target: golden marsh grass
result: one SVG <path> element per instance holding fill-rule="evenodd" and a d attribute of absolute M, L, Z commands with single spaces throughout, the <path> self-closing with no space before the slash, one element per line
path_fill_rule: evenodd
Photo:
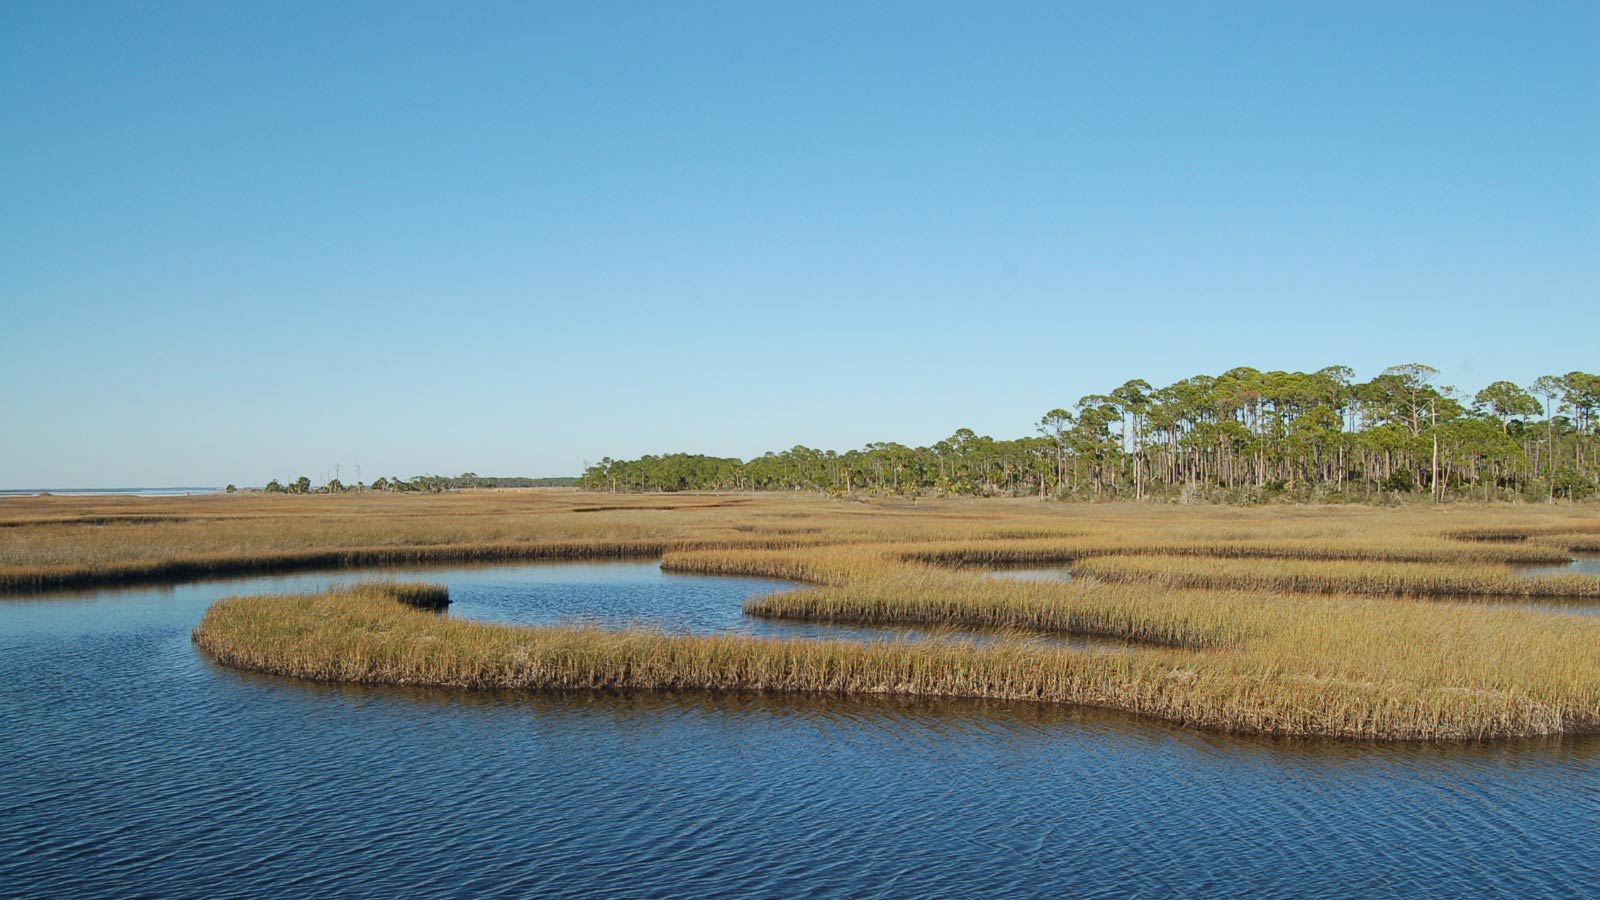
<path fill-rule="evenodd" d="M 384 590 L 221 603 L 196 634 L 201 646 L 229 664 L 304 677 L 466 686 L 652 688 L 911 693 L 1091 704 L 1222 730 L 1389 739 L 1458 739 L 1594 731 L 1600 724 L 1600 619 L 1471 602 L 1484 594 L 1597 596 L 1595 575 L 1521 579 L 1513 564 L 1558 562 L 1600 538 L 1593 506 L 1290 507 L 1244 508 L 1056 504 L 1022 500 L 855 502 L 809 496 L 681 495 L 596 497 L 576 492 L 530 491 L 417 497 L 8 498 L 0 501 L 0 584 L 18 587 L 334 564 L 661 556 L 668 570 L 788 578 L 811 586 L 750 600 L 751 614 L 812 621 L 1045 631 L 1134 641 L 1119 652 L 1074 651 L 1015 641 L 866 644 L 672 636 L 644 630 L 514 629 L 441 617 L 400 606 Z M 998 581 L 973 565 L 1068 561 L 1079 576 L 1069 583 Z"/>
<path fill-rule="evenodd" d="M 1074 575 L 1114 581 L 1134 581 L 1188 589 L 1222 589 L 1276 592 L 1285 591 L 1431 597 L 1600 597 L 1600 577 L 1581 574 L 1523 576 L 1492 565 L 1468 562 L 1446 563 L 1406 563 L 1377 560 L 1359 561 L 1324 561 L 1185 557 L 1166 555 L 1124 555 L 1085 559 L 1074 564 Z"/>
<path fill-rule="evenodd" d="M 1427 685 L 1390 677 L 1350 679 L 1335 671 L 1316 673 L 1262 669 L 1248 662 L 1187 651 L 1076 652 L 1015 642 L 976 646 L 962 642 L 853 642 L 767 639 L 733 635 L 683 636 L 645 630 L 509 626 L 457 620 L 401 605 L 385 586 L 364 586 L 312 595 L 229 599 L 214 605 L 194 633 L 196 645 L 226 665 L 279 675 L 330 681 L 488 689 L 702 690 L 981 698 L 1103 707 L 1214 730 L 1290 735 L 1328 735 L 1372 739 L 1466 739 L 1593 729 L 1599 720 L 1592 692 L 1584 705 L 1486 686 Z"/>

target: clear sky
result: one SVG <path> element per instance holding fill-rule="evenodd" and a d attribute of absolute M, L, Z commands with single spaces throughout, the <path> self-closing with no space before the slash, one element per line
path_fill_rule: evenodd
<path fill-rule="evenodd" d="M 1306 370 L 1345 363 L 1367 378 L 1391 363 L 1426 361 L 1462 388 L 1600 365 L 1600 3 L 1573 3 L 602 3 L 7 3 L 0 20 L 0 487 L 262 483 L 273 477 L 437 473 L 576 475 L 586 460 L 678 450 L 745 456 L 798 444 L 845 449 L 878 439 L 925 445 L 963 426 L 1004 438 L 1028 433 L 1042 412 L 1140 376 L 1156 384 L 1238 366 Z"/>

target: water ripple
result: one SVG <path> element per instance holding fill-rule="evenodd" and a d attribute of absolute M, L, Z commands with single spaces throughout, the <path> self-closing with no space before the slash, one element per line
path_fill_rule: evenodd
<path fill-rule="evenodd" d="M 1600 743 L 1566 738 L 1490 746 L 1387 746 L 1217 737 L 1090 711 L 998 703 L 709 695 L 505 694 L 314 685 L 222 670 L 194 653 L 187 633 L 214 597 L 242 591 L 235 583 L 81 595 L 76 600 L 0 602 L 0 896 L 319 897 L 967 897 L 1584 895 L 1600 880 Z M 667 600 L 690 628 L 737 622 L 739 601 L 766 583 L 668 578 L 649 571 L 563 572 L 548 581 L 505 570 L 467 570 L 451 588 L 465 607 L 531 618 L 580 605 L 632 615 Z M 250 580 L 244 589 L 310 589 L 309 575 Z"/>

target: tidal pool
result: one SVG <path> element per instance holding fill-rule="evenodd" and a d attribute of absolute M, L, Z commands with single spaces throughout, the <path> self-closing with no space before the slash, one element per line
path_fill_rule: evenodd
<path fill-rule="evenodd" d="M 1578 574 L 1600 575 L 1600 554 L 1586 554 L 1574 554 L 1574 558 L 1566 563 L 1546 565 L 1518 567 L 1516 571 L 1520 574 L 1530 577 Z"/>
<path fill-rule="evenodd" d="M 1024 704 L 692 694 L 492 693 L 321 685 L 236 672 L 209 663 L 190 643 L 189 632 L 215 598 L 242 593 L 307 590 L 375 575 L 424 578 L 450 585 L 457 615 L 511 622 L 650 622 L 678 630 L 803 634 L 740 616 L 740 602 L 783 582 L 664 575 L 652 562 L 324 573 L 0 599 L 0 897 L 790 897 L 1331 896 L 1584 895 L 1600 880 L 1600 740 L 1566 739 L 1483 745 L 1384 745 L 1224 738 L 1108 713 Z"/>

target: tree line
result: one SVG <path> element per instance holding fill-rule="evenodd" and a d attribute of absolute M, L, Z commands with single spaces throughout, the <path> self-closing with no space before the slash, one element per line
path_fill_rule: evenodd
<path fill-rule="evenodd" d="M 1030 435 L 1004 441 L 963 429 L 925 448 L 884 441 L 844 453 L 798 446 L 747 460 L 678 453 L 624 460 L 604 459 L 586 470 L 580 482 L 585 489 L 606 491 L 807 490 L 835 493 L 1003 495 L 1069 499 L 1132 499 L 1249 501 L 1279 498 L 1312 501 L 1368 500 L 1393 495 L 1426 494 L 1434 498 L 1577 500 L 1596 494 L 1600 482 L 1600 376 L 1582 372 L 1540 377 L 1527 387 L 1499 380 L 1471 395 L 1437 382 L 1438 369 L 1415 363 L 1390 367 L 1369 381 L 1357 382 L 1350 367 L 1332 366 L 1309 373 L 1235 368 L 1216 376 L 1202 374 L 1157 389 L 1141 378 L 1043 414 Z"/>
<path fill-rule="evenodd" d="M 321 485 L 314 485 L 309 476 L 302 476 L 286 484 L 274 479 L 263 488 L 264 492 L 297 494 L 318 493 L 338 493 L 367 490 L 385 492 L 414 493 L 440 493 L 453 490 L 524 487 L 570 487 L 580 485 L 580 479 L 571 477 L 546 477 L 542 478 L 520 477 L 482 476 L 469 472 L 456 476 L 421 475 L 408 479 L 398 477 L 379 477 L 369 485 L 364 483 L 345 484 L 336 476 Z M 231 483 L 224 491 L 231 493 L 237 489 Z"/>

